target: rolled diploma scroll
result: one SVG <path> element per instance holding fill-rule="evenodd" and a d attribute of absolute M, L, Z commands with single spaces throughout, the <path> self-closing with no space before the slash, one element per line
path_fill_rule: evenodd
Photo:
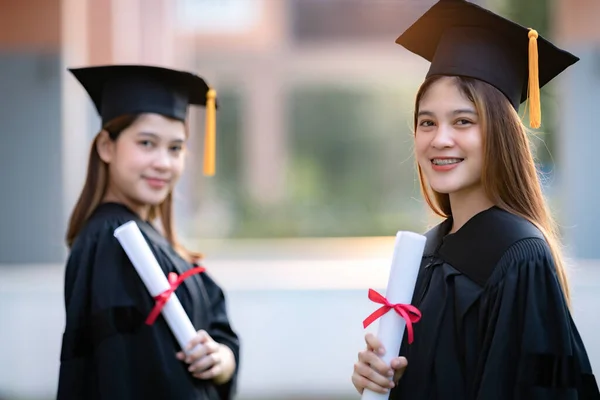
<path fill-rule="evenodd" d="M 385 296 L 391 304 L 411 304 L 413 295 L 427 237 L 416 233 L 405 231 L 397 232 L 387 287 Z M 407 322 L 397 313 L 392 309 L 379 318 L 377 336 L 385 349 L 385 353 L 381 358 L 389 367 L 392 359 L 398 356 Z M 389 399 L 389 394 L 381 394 L 365 389 L 362 395 L 361 400 L 385 400 Z"/>
<path fill-rule="evenodd" d="M 152 297 L 154 297 L 169 289 L 170 285 L 166 277 L 158 263 L 135 221 L 130 221 L 116 228 L 114 235 L 120 243 Z M 197 334 L 196 330 L 192 324 L 175 293 L 172 293 L 161 311 L 167 323 L 182 349 L 184 349 Z"/>

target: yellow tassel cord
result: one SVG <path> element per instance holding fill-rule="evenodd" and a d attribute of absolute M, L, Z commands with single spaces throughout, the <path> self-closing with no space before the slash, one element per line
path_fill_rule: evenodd
<path fill-rule="evenodd" d="M 204 175 L 208 176 L 212 176 L 215 174 L 216 144 L 216 90 L 211 89 L 207 92 L 206 111 L 205 141 L 204 146 Z"/>
<path fill-rule="evenodd" d="M 541 125 L 541 105 L 540 96 L 539 77 L 538 54 L 538 49 L 537 42 L 538 34 L 536 30 L 530 29 L 528 34 L 529 40 L 529 52 L 528 56 L 529 60 L 529 73 L 528 88 L 529 110 L 530 127 L 538 129 Z"/>

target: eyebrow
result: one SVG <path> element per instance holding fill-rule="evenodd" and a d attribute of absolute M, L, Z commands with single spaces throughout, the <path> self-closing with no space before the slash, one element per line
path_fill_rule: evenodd
<path fill-rule="evenodd" d="M 157 134 L 149 132 L 140 132 L 139 131 L 138 136 L 146 136 L 158 139 L 159 138 Z"/>
<path fill-rule="evenodd" d="M 464 109 L 458 109 L 451 112 L 450 115 L 469 114 L 477 116 L 477 112 L 475 110 L 468 108 Z M 422 110 L 418 112 L 418 117 L 424 116 L 428 116 L 433 117 L 435 114 L 431 111 L 426 110 Z"/>
<path fill-rule="evenodd" d="M 156 140 L 160 140 L 161 138 L 157 134 L 149 132 L 140 132 L 139 131 L 138 136 L 142 136 L 154 138 Z M 183 143 L 186 141 L 182 139 L 174 139 L 169 142 L 178 143 Z"/>

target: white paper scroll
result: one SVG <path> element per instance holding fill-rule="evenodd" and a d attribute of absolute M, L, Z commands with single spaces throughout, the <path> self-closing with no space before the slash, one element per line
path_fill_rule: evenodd
<path fill-rule="evenodd" d="M 154 297 L 169 289 L 170 285 L 166 277 L 158 263 L 135 221 L 129 221 L 116 229 L 114 235 L 120 243 L 152 297 Z M 161 311 L 162 314 L 182 349 L 184 349 L 197 334 L 196 330 L 192 324 L 175 293 L 172 293 Z"/>
<path fill-rule="evenodd" d="M 424 250 L 426 240 L 425 236 L 411 232 L 401 231 L 397 232 L 386 293 L 384 295 L 391 304 L 411 304 L 417 278 Z M 398 356 L 407 322 L 392 309 L 379 318 L 377 336 L 386 351 L 381 358 L 389 366 L 392 359 Z M 388 400 L 389 394 L 381 394 L 365 389 L 362 395 L 361 400 Z"/>

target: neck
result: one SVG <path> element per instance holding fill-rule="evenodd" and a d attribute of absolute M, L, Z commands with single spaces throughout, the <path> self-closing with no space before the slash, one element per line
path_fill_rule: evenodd
<path fill-rule="evenodd" d="M 120 203 L 126 206 L 139 216 L 143 220 L 147 220 L 149 215 L 150 207 L 149 205 L 141 204 L 135 202 L 123 195 L 121 195 L 109 189 L 103 198 L 103 202 L 111 202 Z"/>
<path fill-rule="evenodd" d="M 453 225 L 450 233 L 453 233 L 457 231 L 475 215 L 494 206 L 493 202 L 486 196 L 481 187 L 479 187 L 474 190 L 457 192 L 457 193 L 450 193 L 450 202 L 452 214 Z"/>

